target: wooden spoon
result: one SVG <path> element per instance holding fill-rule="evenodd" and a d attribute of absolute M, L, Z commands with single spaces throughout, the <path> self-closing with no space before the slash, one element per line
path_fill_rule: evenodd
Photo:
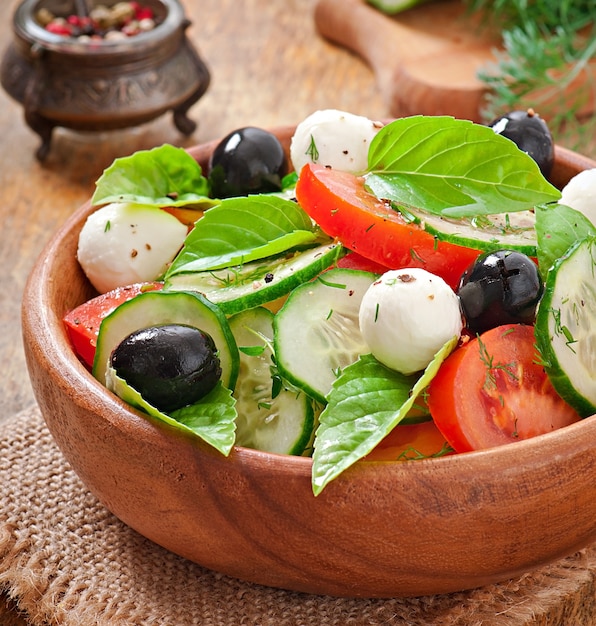
<path fill-rule="evenodd" d="M 357 53 L 369 64 L 375 73 L 379 86 L 387 100 L 391 115 L 398 116 L 418 114 L 433 115 L 448 115 L 480 122 L 480 113 L 487 88 L 476 76 L 478 68 L 496 60 L 492 51 L 498 46 L 499 38 L 488 32 L 466 15 L 463 3 L 447 1 L 430 3 L 419 9 L 409 10 L 393 18 L 383 14 L 362 0 L 320 0 L 315 8 L 315 25 L 322 36 Z"/>
<path fill-rule="evenodd" d="M 480 14 L 468 14 L 464 3 L 459 0 L 438 0 L 391 17 L 375 9 L 364 0 L 320 0 L 315 8 L 315 25 L 322 36 L 357 53 L 369 64 L 375 73 L 379 86 L 387 101 L 390 114 L 397 117 L 416 114 L 433 115 L 452 115 L 456 117 L 481 122 L 487 87 L 476 75 L 481 68 L 488 69 L 497 62 L 495 51 L 502 47 L 500 33 L 490 30 L 482 23 Z M 518 108 L 535 108 L 546 120 L 561 111 L 574 109 L 579 119 L 593 115 L 596 105 L 596 61 L 592 60 L 573 75 L 565 71 L 552 72 L 553 84 L 524 95 L 517 103 Z"/>

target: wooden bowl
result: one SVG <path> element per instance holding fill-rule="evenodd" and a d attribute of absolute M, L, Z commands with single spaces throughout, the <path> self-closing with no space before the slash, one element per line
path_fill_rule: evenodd
<path fill-rule="evenodd" d="M 314 498 L 310 484 L 311 459 L 270 454 L 237 447 L 227 459 L 197 439 L 189 438 L 134 411 L 100 385 L 75 358 L 61 321 L 64 313 L 94 294 L 75 258 L 78 235 L 91 206 L 81 207 L 54 236 L 37 261 L 27 284 L 22 307 L 25 350 L 32 384 L 47 425 L 68 461 L 88 488 L 122 521 L 158 544 L 203 566 L 247 581 L 304 592 L 352 597 L 382 597 L 423 595 L 467 589 L 504 580 L 570 554 L 596 540 L 596 416 L 553 433 L 489 450 L 413 462 L 359 462 Z M 554 179 L 559 185 L 580 169 L 596 166 L 595 162 L 559 148 Z M 204 165 L 216 142 L 193 149 L 192 154 Z M 276 131 L 287 148 L 293 129 L 284 128 Z"/>

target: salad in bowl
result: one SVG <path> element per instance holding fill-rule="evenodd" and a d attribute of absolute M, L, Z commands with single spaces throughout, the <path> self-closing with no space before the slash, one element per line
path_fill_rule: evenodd
<path fill-rule="evenodd" d="M 167 145 L 116 160 L 98 180 L 95 194 L 41 256 L 66 258 L 76 292 L 55 294 L 39 272 L 31 277 L 31 296 L 24 301 L 24 325 L 30 373 L 48 425 L 80 476 L 113 512 L 149 538 L 206 566 L 255 582 L 310 592 L 367 596 L 410 595 L 462 589 L 508 578 L 586 545 L 596 535 L 588 476 L 595 454 L 589 440 L 596 403 L 591 323 L 596 311 L 592 285 L 595 228 L 572 178 L 594 164 L 556 147 L 537 114 L 524 112 L 521 139 L 541 126 L 539 154 L 506 133 L 506 122 L 489 127 L 447 117 L 418 116 L 381 123 L 340 111 L 317 111 L 291 130 L 238 129 L 222 140 L 187 152 Z M 45 331 L 33 298 L 53 299 L 51 327 Z M 39 342 L 59 333 L 60 357 Z"/>

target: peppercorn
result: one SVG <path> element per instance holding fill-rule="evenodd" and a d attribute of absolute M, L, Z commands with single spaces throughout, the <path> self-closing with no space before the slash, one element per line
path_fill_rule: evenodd
<path fill-rule="evenodd" d="M 60 36 L 74 38 L 81 42 L 92 41 L 99 39 L 123 39 L 153 30 L 158 24 L 158 19 L 151 7 L 144 6 L 135 1 L 127 2 L 118 2 L 110 7 L 103 5 L 96 5 L 87 17 L 74 14 L 63 16 L 56 16 L 47 9 L 40 9 L 35 16 L 37 22 L 49 32 Z"/>

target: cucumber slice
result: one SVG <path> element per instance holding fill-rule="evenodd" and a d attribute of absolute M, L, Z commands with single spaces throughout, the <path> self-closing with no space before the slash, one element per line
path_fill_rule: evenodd
<path fill-rule="evenodd" d="M 307 395 L 294 389 L 282 387 L 273 399 L 272 356 L 271 346 L 273 341 L 273 313 L 261 306 L 237 314 L 230 318 L 230 326 L 240 349 L 240 370 L 234 394 L 238 416 L 236 420 L 236 444 L 242 446 L 274 453 L 298 455 L 303 454 L 312 439 L 314 430 L 314 419 L 313 402 Z"/>
<path fill-rule="evenodd" d="M 336 268 L 326 272 L 310 283 L 302 285 L 292 292 L 274 319 L 274 349 L 278 368 L 283 377 L 315 399 L 324 403 L 333 383 L 341 369 L 355 361 L 359 355 L 370 352 L 359 330 L 359 312 L 362 296 L 378 275 L 369 272 Z"/>
<path fill-rule="evenodd" d="M 168 291 L 184 290 L 201 292 L 212 302 L 218 305 L 225 314 L 230 315 L 267 303 L 287 294 L 293 289 L 302 283 L 310 280 L 322 271 L 334 264 L 337 259 L 346 252 L 340 244 L 333 243 L 319 246 L 291 255 L 251 262 L 240 266 L 211 271 L 175 274 L 166 281 L 164 289 Z"/>
<path fill-rule="evenodd" d="M 395 14 L 405 10 L 428 2 L 430 0 L 367 0 L 373 6 L 388 14 Z"/>
<path fill-rule="evenodd" d="M 564 256 L 557 260 L 550 269 L 547 275 L 544 295 L 538 307 L 535 328 L 537 346 L 544 361 L 546 370 L 555 389 L 583 418 L 596 412 L 596 237 L 590 236 L 573 244 Z"/>
<path fill-rule="evenodd" d="M 102 320 L 98 335 L 96 353 L 92 371 L 94 376 L 104 385 L 111 355 L 115 348 L 132 332 L 153 326 L 168 324 L 184 324 L 198 328 L 211 336 L 217 348 L 222 370 L 221 382 L 229 389 L 233 389 L 237 378 L 239 366 L 239 358 L 237 346 L 225 316 L 219 309 L 200 294 L 187 292 L 174 292 L 153 291 L 142 293 L 123 303 Z"/>
<path fill-rule="evenodd" d="M 514 250 L 532 257 L 537 255 L 537 237 L 535 227 L 535 215 L 533 211 L 523 211 L 505 214 L 498 214 L 482 216 L 471 218 L 451 218 L 433 214 L 414 207 L 403 208 L 398 206 L 397 208 L 405 217 L 420 225 L 439 240 L 479 250 L 488 251 L 503 249 Z"/>

